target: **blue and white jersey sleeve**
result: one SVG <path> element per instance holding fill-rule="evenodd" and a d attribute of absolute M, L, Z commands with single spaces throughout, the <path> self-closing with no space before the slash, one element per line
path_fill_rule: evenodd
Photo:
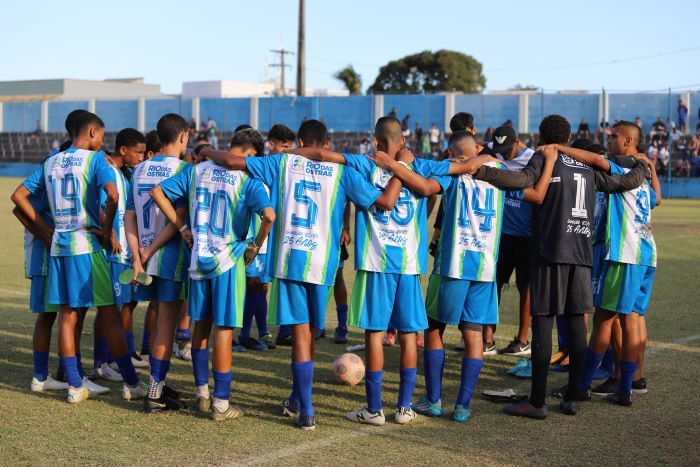
<path fill-rule="evenodd" d="M 246 163 L 247 171 L 250 172 L 253 177 L 260 179 L 266 186 L 272 186 L 279 182 L 280 169 L 284 155 L 281 154 L 258 157 L 250 157 L 246 158 Z"/>
<path fill-rule="evenodd" d="M 21 183 L 29 192 L 34 194 L 44 192 L 46 188 L 45 182 L 44 171 L 44 163 L 42 163 L 40 167 L 37 169 L 28 177 Z"/>
<path fill-rule="evenodd" d="M 265 208 L 272 207 L 267 191 L 261 181 L 257 179 L 250 179 L 246 185 L 246 191 L 245 196 L 247 205 L 251 211 L 260 215 Z"/>
<path fill-rule="evenodd" d="M 341 178 L 341 184 L 348 198 L 352 201 L 359 207 L 363 209 L 369 209 L 381 193 L 359 173 L 351 167 L 347 167 L 342 171 Z"/>
<path fill-rule="evenodd" d="M 428 178 L 436 180 L 439 184 L 443 192 L 448 189 L 452 181 L 452 177 L 446 174 L 449 172 L 449 163 L 445 164 L 446 161 L 437 162 L 432 160 L 416 158 L 411 165 L 416 173 L 427 179 Z"/>
<path fill-rule="evenodd" d="M 173 203 L 184 198 L 188 197 L 192 180 L 192 173 L 195 166 L 190 164 L 176 175 L 163 181 L 159 185 L 168 199 Z"/>
<path fill-rule="evenodd" d="M 346 165 L 354 169 L 361 174 L 367 176 L 374 170 L 377 168 L 376 164 L 366 155 L 342 154 L 346 161 Z"/>
<path fill-rule="evenodd" d="M 108 163 L 103 152 L 97 153 L 93 159 L 94 163 L 94 181 L 98 189 L 103 191 L 104 186 L 111 182 L 112 184 L 116 183 L 113 169 Z"/>

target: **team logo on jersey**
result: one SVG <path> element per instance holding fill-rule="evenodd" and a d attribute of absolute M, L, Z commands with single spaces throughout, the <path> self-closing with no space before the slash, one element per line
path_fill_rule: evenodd
<path fill-rule="evenodd" d="M 570 167 L 589 169 L 590 170 L 589 166 L 578 161 L 562 153 L 559 153 L 561 162 Z"/>
<path fill-rule="evenodd" d="M 71 167 L 78 167 L 83 165 L 83 161 L 84 159 L 80 156 L 69 156 L 67 155 L 61 158 L 60 167 L 64 169 Z"/>
<path fill-rule="evenodd" d="M 120 296 L 121 294 L 121 284 L 118 280 L 113 283 L 113 287 L 115 296 Z"/>
<path fill-rule="evenodd" d="M 294 158 L 292 162 L 291 169 L 292 171 L 297 172 L 303 172 L 303 167 L 304 163 L 302 159 L 298 158 Z"/>
<path fill-rule="evenodd" d="M 206 168 L 204 169 L 203 169 L 200 175 L 200 176 L 202 180 L 206 180 L 209 176 L 209 170 L 210 169 Z"/>
<path fill-rule="evenodd" d="M 380 168 L 380 182 L 384 184 L 385 184 L 390 180 L 393 175 L 393 172 L 385 168 Z"/>

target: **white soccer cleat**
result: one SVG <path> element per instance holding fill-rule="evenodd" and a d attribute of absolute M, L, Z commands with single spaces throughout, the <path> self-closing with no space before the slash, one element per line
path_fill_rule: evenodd
<path fill-rule="evenodd" d="M 30 388 L 34 392 L 52 391 L 61 390 L 65 390 L 69 387 L 68 383 L 61 382 L 55 380 L 49 375 L 44 381 L 40 381 L 33 377 Z"/>
<path fill-rule="evenodd" d="M 180 359 L 186 361 L 190 361 L 192 360 L 191 353 L 191 342 L 187 340 L 182 347 L 178 346 L 176 352 L 175 351 L 175 356 Z"/>
<path fill-rule="evenodd" d="M 81 387 L 75 388 L 69 385 L 68 391 L 67 402 L 72 404 L 76 404 L 88 399 L 90 397 L 90 393 L 88 389 L 84 383 Z"/>
<path fill-rule="evenodd" d="M 381 410 L 375 413 L 370 412 L 367 407 L 365 407 L 359 411 L 347 413 L 346 418 L 351 421 L 366 424 L 377 426 L 381 426 L 385 424 L 385 418 L 383 410 Z"/>
<path fill-rule="evenodd" d="M 148 385 L 144 382 L 139 381 L 135 386 L 130 386 L 126 383 L 124 383 L 121 389 L 121 395 L 122 399 L 127 401 L 134 400 L 144 399 L 148 394 Z"/>
<path fill-rule="evenodd" d="M 134 367 L 137 368 L 149 368 L 149 363 L 147 359 L 145 359 L 141 356 L 135 353 L 131 355 L 131 361 Z"/>
<path fill-rule="evenodd" d="M 101 378 L 107 381 L 118 382 L 122 382 L 123 378 L 119 372 L 114 370 L 111 366 L 106 363 L 102 363 L 100 368 L 95 369 L 95 374 Z"/>
<path fill-rule="evenodd" d="M 395 420 L 397 424 L 407 424 L 416 419 L 418 415 L 415 411 L 410 408 L 401 407 L 396 410 L 395 416 Z"/>
<path fill-rule="evenodd" d="M 87 388 L 91 396 L 107 393 L 110 391 L 110 388 L 98 385 L 86 377 L 83 377 L 83 386 Z"/>

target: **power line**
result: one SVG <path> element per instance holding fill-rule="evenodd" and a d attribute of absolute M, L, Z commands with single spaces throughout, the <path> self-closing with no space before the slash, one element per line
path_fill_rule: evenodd
<path fill-rule="evenodd" d="M 280 82 L 281 94 L 284 95 L 286 94 L 285 79 L 285 68 L 291 68 L 291 65 L 285 63 L 285 56 L 294 54 L 294 53 L 283 48 L 279 49 L 271 49 L 270 51 L 279 55 L 279 63 L 274 63 L 267 66 L 275 68 L 280 68 Z"/>

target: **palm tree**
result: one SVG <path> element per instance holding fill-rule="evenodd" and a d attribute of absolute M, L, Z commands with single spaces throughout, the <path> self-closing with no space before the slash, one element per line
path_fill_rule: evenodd
<path fill-rule="evenodd" d="M 352 95 L 361 95 L 362 84 L 360 75 L 354 70 L 353 66 L 349 64 L 349 65 L 334 74 L 334 78 L 339 80 L 343 82 L 346 88 L 350 93 Z"/>

